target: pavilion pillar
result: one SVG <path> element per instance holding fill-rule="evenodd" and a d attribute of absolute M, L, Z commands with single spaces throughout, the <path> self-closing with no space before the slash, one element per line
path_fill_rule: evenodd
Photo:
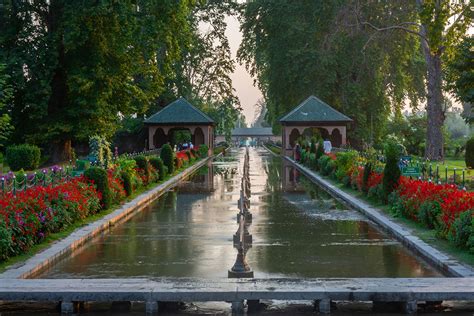
<path fill-rule="evenodd" d="M 154 137 L 155 131 L 156 133 L 157 127 L 155 126 L 149 126 L 148 129 L 149 134 L 148 141 L 148 149 L 153 150 L 151 149 L 155 149 Z"/>
<path fill-rule="evenodd" d="M 342 126 L 339 128 L 341 133 L 342 139 L 341 145 L 342 143 L 342 145 L 346 145 L 346 126 Z"/>

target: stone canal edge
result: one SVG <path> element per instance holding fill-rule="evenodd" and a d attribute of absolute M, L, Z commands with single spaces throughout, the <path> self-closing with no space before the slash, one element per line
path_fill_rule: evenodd
<path fill-rule="evenodd" d="M 175 186 L 182 180 L 190 175 L 216 156 L 211 156 L 197 162 L 192 166 L 186 169 L 159 185 L 141 194 L 132 200 L 126 203 L 100 219 L 91 223 L 72 232 L 69 236 L 54 243 L 49 247 L 23 262 L 12 266 L 0 275 L 0 279 L 6 279 L 29 278 L 43 271 L 57 262 L 66 255 L 72 255 L 79 250 L 81 246 L 91 239 L 113 226 L 119 222 L 129 218 L 137 212 L 142 210 L 153 202 L 157 198 Z"/>
<path fill-rule="evenodd" d="M 395 222 L 384 214 L 380 209 L 373 207 L 357 198 L 341 190 L 325 179 L 308 168 L 298 163 L 289 157 L 283 157 L 300 171 L 313 182 L 319 186 L 325 191 L 338 200 L 347 206 L 360 212 L 374 222 L 384 230 L 393 236 L 409 249 L 427 261 L 441 272 L 453 277 L 474 277 L 474 269 L 463 264 L 431 246 L 416 236 L 413 235 L 410 230 Z M 272 154 L 277 155 L 269 150 Z"/>

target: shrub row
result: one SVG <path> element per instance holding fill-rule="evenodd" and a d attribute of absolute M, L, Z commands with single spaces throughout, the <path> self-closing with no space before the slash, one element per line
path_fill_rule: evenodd
<path fill-rule="evenodd" d="M 474 193 L 459 189 L 454 185 L 440 185 L 400 176 L 400 170 L 398 166 L 399 152 L 395 143 L 388 143 L 385 148 L 386 160 L 385 165 L 374 159 L 363 158 L 355 151 L 342 152 L 335 154 L 325 154 L 316 160 L 316 154 L 311 153 L 311 147 L 302 149 L 300 162 L 312 169 L 341 182 L 346 186 L 362 192 L 370 198 L 389 204 L 390 209 L 394 216 L 402 216 L 412 220 L 428 228 L 436 230 L 436 235 L 440 238 L 447 239 L 454 245 L 474 253 Z"/>
<path fill-rule="evenodd" d="M 15 195 L 11 193 L 0 194 L 0 261 L 5 260 L 12 256 L 26 252 L 32 246 L 41 242 L 49 234 L 65 229 L 79 219 L 83 219 L 101 210 L 107 209 L 122 202 L 136 190 L 149 184 L 165 179 L 168 172 L 168 168 L 160 157 L 152 157 L 138 156 L 132 159 L 126 158 L 118 159 L 108 170 L 100 167 L 89 167 L 82 176 L 56 186 L 38 186 L 30 188 Z M 185 166 L 197 158 L 196 151 L 172 153 L 172 170 Z"/>

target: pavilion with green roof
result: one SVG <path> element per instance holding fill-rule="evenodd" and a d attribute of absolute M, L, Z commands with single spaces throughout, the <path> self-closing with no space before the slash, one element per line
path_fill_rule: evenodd
<path fill-rule="evenodd" d="M 148 128 L 148 144 L 149 149 L 161 148 L 162 145 L 171 142 L 173 132 L 180 130 L 189 130 L 191 134 L 191 141 L 196 146 L 203 144 L 208 145 L 210 153 L 212 152 L 214 140 L 214 122 L 211 118 L 195 107 L 183 98 L 179 98 L 145 120 L 144 123 Z"/>
<path fill-rule="evenodd" d="M 323 139 L 331 141 L 333 147 L 339 147 L 346 144 L 346 134 L 348 125 L 353 120 L 341 113 L 320 99 L 312 95 L 301 103 L 290 112 L 281 118 L 279 122 L 283 125 L 282 132 L 282 142 L 283 154 L 291 156 L 297 139 L 301 135 L 308 129 L 317 128 L 320 132 Z"/>

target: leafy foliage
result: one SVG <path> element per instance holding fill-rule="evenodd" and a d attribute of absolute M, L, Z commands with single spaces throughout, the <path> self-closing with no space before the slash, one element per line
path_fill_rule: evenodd
<path fill-rule="evenodd" d="M 7 148 L 6 153 L 6 160 L 11 170 L 16 171 L 21 169 L 28 170 L 32 170 L 37 169 L 40 163 L 41 155 L 40 148 L 36 146 L 27 144 L 23 144 L 19 145 L 14 145 Z"/>
<path fill-rule="evenodd" d="M 163 160 L 159 157 L 152 157 L 149 159 L 149 163 L 157 170 L 158 170 L 159 178 L 159 180 L 163 180 L 166 176 L 167 171 L 166 173 L 165 166 Z"/>
<path fill-rule="evenodd" d="M 423 95 L 423 61 L 420 55 L 419 44 L 416 40 L 403 34 L 392 32 L 377 40 L 372 37 L 372 32 L 366 27 L 355 28 L 356 15 L 352 14 L 351 1 L 279 1 L 257 0 L 246 3 L 242 21 L 243 39 L 238 55 L 258 81 L 258 84 L 264 95 L 268 112 L 266 116 L 275 129 L 279 129 L 278 119 L 311 94 L 316 95 L 329 104 L 355 120 L 355 128 L 350 131 L 351 144 L 356 145 L 362 142 L 377 142 L 382 138 L 384 125 L 390 112 L 390 106 L 399 113 L 403 101 L 407 98 L 416 101 Z M 386 17 L 385 10 L 394 13 L 407 5 L 389 5 L 385 2 L 373 2 L 362 7 L 373 22 Z M 404 18 L 408 19 L 414 14 L 406 13 Z"/>
<path fill-rule="evenodd" d="M 121 171 L 120 173 L 120 177 L 123 183 L 123 186 L 127 196 L 130 196 L 133 192 L 133 186 L 132 177 L 129 173 L 125 171 Z"/>
<path fill-rule="evenodd" d="M 161 149 L 160 157 L 163 161 L 164 165 L 167 167 L 168 171 L 168 173 L 173 174 L 174 170 L 174 153 L 170 145 L 169 144 L 165 144 Z"/>
<path fill-rule="evenodd" d="M 138 168 L 140 169 L 141 173 L 144 177 L 144 182 L 147 183 L 149 182 L 150 175 L 150 171 L 149 162 L 146 156 L 141 155 L 133 158 L 135 161 Z"/>
<path fill-rule="evenodd" d="M 474 80 L 474 53 L 473 49 L 474 43 L 474 37 L 470 36 L 471 37 L 464 37 L 462 41 L 454 49 L 453 57 L 447 64 L 446 78 L 448 83 L 448 87 L 455 95 L 459 101 L 463 103 L 465 110 L 464 117 L 467 122 L 472 123 L 473 119 L 471 113 L 471 104 L 474 104 L 474 88 L 473 84 Z"/>
<path fill-rule="evenodd" d="M 2 149 L 5 145 L 13 128 L 11 124 L 11 119 L 7 112 L 5 114 L 6 106 L 11 100 L 13 94 L 13 90 L 10 84 L 7 83 L 7 81 L 10 77 L 5 72 L 5 65 L 0 63 L 0 149 Z"/>
<path fill-rule="evenodd" d="M 198 153 L 201 158 L 207 157 L 209 155 L 208 151 L 209 153 L 209 147 L 207 145 L 203 144 L 199 146 Z"/>
<path fill-rule="evenodd" d="M 90 181 L 94 184 L 97 190 L 101 195 L 101 201 L 102 209 L 106 209 L 110 208 L 112 201 L 112 195 L 109 183 L 108 175 L 106 170 L 102 168 L 98 167 L 91 167 L 84 172 L 84 176 Z"/>
<path fill-rule="evenodd" d="M 90 157 L 101 166 L 107 168 L 112 160 L 112 153 L 110 144 L 104 137 L 96 135 L 89 138 L 89 143 Z"/>
<path fill-rule="evenodd" d="M 15 130 L 12 139 L 18 143 L 26 141 L 40 145 L 51 152 L 52 160 L 60 160 L 71 155 L 71 144 L 87 142 L 90 135 L 102 135 L 109 140 L 125 121 L 121 118 L 135 116 L 143 121 L 144 115 L 157 110 L 177 97 L 184 96 L 217 120 L 218 133 L 222 129 L 230 131 L 237 112 L 238 100 L 234 94 L 229 76 L 234 66 L 225 32 L 225 16 L 236 12 L 238 6 L 232 1 L 207 0 L 166 1 L 130 0 L 114 1 L 5 1 L 0 11 L 2 26 L 0 37 L 0 63 L 5 63 L 6 77 L 0 68 L 0 91 L 4 92 L 0 97 L 0 146 L 4 141 L 7 119 L 4 113 L 10 113 L 13 125 L 25 127 Z M 210 26 L 209 31 L 202 32 L 201 26 Z"/>
<path fill-rule="evenodd" d="M 466 143 L 465 164 L 466 163 L 467 168 L 474 168 L 474 138 L 470 138 Z"/>
<path fill-rule="evenodd" d="M 399 144 L 392 140 L 389 140 L 385 145 L 385 156 L 386 160 L 384 169 L 383 186 L 385 197 L 387 197 L 391 193 L 397 188 L 401 173 L 398 165 L 400 157 L 400 148 Z"/>

